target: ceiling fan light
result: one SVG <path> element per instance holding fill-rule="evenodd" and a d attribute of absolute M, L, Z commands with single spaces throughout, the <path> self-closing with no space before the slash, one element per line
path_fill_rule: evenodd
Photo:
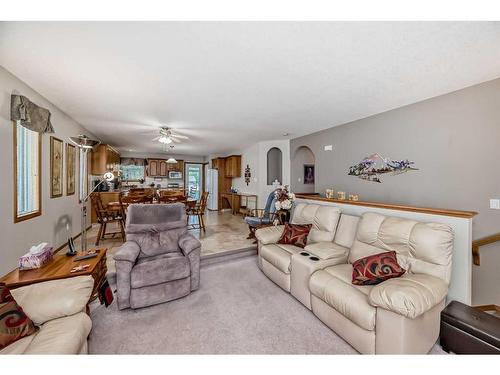
<path fill-rule="evenodd" d="M 172 139 L 169 137 L 165 136 L 161 136 L 158 140 L 160 143 L 164 144 L 168 144 L 172 143 Z"/>
<path fill-rule="evenodd" d="M 178 162 L 177 161 L 175 158 L 172 157 L 168 159 L 167 160 L 166 162 L 170 164 L 174 164 Z"/>

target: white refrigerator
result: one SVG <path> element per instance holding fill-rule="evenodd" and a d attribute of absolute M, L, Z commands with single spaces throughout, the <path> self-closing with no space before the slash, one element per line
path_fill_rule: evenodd
<path fill-rule="evenodd" d="M 214 169 L 208 169 L 206 173 L 205 186 L 205 190 L 209 193 L 208 197 L 207 208 L 210 210 L 218 210 L 218 170 Z"/>

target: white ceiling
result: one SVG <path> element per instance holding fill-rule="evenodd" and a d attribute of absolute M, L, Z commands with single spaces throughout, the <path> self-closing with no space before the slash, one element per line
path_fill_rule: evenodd
<path fill-rule="evenodd" d="M 199 155 L 228 151 L 263 140 L 283 138 L 283 132 L 293 138 L 489 80 L 500 77 L 500 22 L 488 22 L 241 22 L 0 22 L 0 64 L 31 86 L 103 140 L 124 150 L 160 152 L 162 145 L 150 141 L 157 135 L 155 129 L 161 125 L 171 126 L 192 139 L 176 146 L 175 153 Z"/>

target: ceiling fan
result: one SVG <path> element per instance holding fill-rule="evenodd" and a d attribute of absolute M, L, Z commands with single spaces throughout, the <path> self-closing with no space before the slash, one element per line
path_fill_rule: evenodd
<path fill-rule="evenodd" d="M 163 144 L 179 143 L 184 139 L 189 139 L 189 137 L 183 135 L 175 134 L 171 128 L 165 127 L 160 127 L 159 130 L 159 134 L 157 137 L 153 138 L 153 141 L 157 141 Z"/>

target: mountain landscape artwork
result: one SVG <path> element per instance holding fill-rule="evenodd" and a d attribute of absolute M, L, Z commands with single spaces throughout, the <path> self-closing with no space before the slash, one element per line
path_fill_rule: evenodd
<path fill-rule="evenodd" d="M 380 154 L 376 153 L 365 158 L 359 163 L 349 168 L 348 175 L 355 176 L 365 180 L 381 183 L 380 176 L 382 174 L 390 173 L 393 175 L 399 174 L 414 170 L 419 170 L 413 166 L 415 163 L 407 159 L 398 161 L 382 157 Z"/>

